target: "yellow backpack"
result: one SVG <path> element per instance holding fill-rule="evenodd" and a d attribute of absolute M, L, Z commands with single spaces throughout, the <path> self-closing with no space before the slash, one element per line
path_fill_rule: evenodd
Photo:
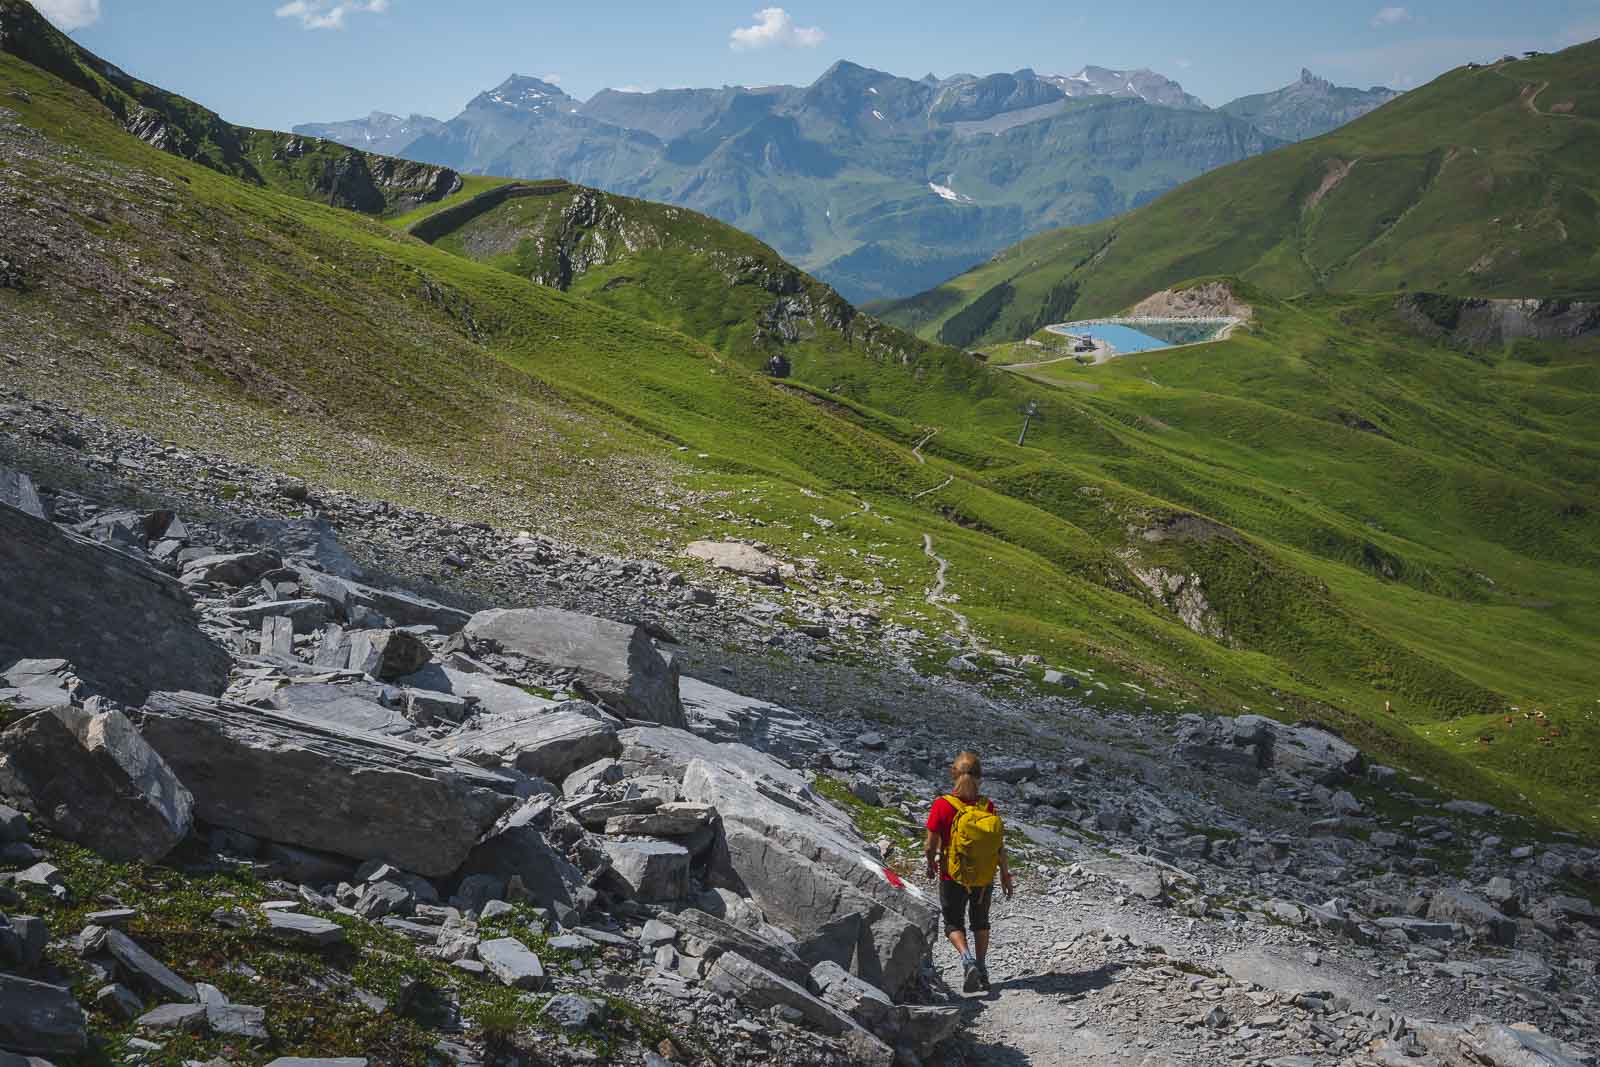
<path fill-rule="evenodd" d="M 970 888 L 986 886 L 992 883 L 997 871 L 1004 840 L 1004 825 L 999 815 L 984 808 L 967 804 L 954 795 L 947 795 L 946 800 L 957 810 L 946 852 L 947 872 L 953 881 Z"/>

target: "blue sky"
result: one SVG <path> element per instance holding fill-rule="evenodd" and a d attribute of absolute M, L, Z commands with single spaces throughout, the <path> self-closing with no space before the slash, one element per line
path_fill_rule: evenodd
<path fill-rule="evenodd" d="M 375 109 L 453 117 L 469 98 L 513 72 L 551 77 L 580 99 L 604 87 L 641 88 L 809 82 L 840 57 L 902 75 L 985 73 L 1031 67 L 1046 73 L 1072 73 L 1088 62 L 1109 67 L 1149 67 L 1174 78 L 1211 105 L 1287 83 L 1305 66 L 1341 84 L 1413 87 L 1462 62 L 1530 48 L 1552 49 L 1600 36 L 1600 0 L 1415 0 L 1401 4 L 1328 0 L 1312 5 L 1234 0 L 1090 4 L 1069 0 L 1015 0 L 989 5 L 936 0 L 781 0 L 787 6 L 762 8 L 762 0 L 705 0 L 679 4 L 650 0 L 555 4 L 524 0 L 34 0 L 37 5 L 87 47 L 144 79 L 199 100 L 235 122 L 282 129 L 298 122 L 351 118 Z"/>

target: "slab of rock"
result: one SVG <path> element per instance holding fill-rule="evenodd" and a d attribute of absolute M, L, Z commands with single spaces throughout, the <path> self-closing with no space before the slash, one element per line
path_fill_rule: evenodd
<path fill-rule="evenodd" d="M 895 1029 L 895 1006 L 889 996 L 876 987 L 851 974 L 842 966 L 832 961 L 823 961 L 812 968 L 808 977 L 808 985 L 812 992 L 825 1002 L 874 1032 L 882 1034 Z"/>
<path fill-rule="evenodd" d="M 27 658 L 65 657 L 91 691 L 105 694 L 121 703 L 136 706 L 153 690 L 179 688 L 219 694 L 227 684 L 231 660 L 225 650 L 200 631 L 192 602 L 179 582 L 126 554 L 68 532 L 14 508 L 0 504 L 0 574 L 6 575 L 6 595 L 0 597 L 0 666 Z"/>
<path fill-rule="evenodd" d="M 602 758 L 614 756 L 621 752 L 615 728 L 597 718 L 591 705 L 570 701 L 546 713 L 479 730 L 466 729 L 430 744 L 444 754 L 485 767 L 509 767 L 553 781 L 560 781 L 579 768 Z"/>
<path fill-rule="evenodd" d="M 255 1006 L 209 1002 L 204 1005 L 206 1020 L 212 1032 L 217 1034 L 241 1037 L 264 1041 L 271 1037 L 266 1025 L 266 1009 Z"/>
<path fill-rule="evenodd" d="M 188 834 L 193 822 L 193 799 L 188 789 L 120 711 L 93 713 L 81 708 L 62 706 L 28 715 L 0 733 L 0 791 L 19 802 L 51 830 L 114 860 L 154 862 L 164 857 Z"/>
<path fill-rule="evenodd" d="M 207 1024 L 207 1010 L 203 1004 L 169 1004 L 161 1005 L 147 1012 L 136 1020 L 135 1025 L 138 1030 L 148 1033 L 179 1031 L 194 1034 L 203 1033 Z"/>
<path fill-rule="evenodd" d="M 1210 766 L 1242 780 L 1255 781 L 1265 769 L 1308 778 L 1325 785 L 1336 785 L 1363 772 L 1366 763 L 1360 750 L 1328 731 L 1309 724 L 1291 725 L 1254 714 L 1208 720 L 1192 714 L 1179 718 L 1177 754 L 1188 761 Z"/>
<path fill-rule="evenodd" d="M 501 938 L 482 942 L 478 946 L 478 958 L 494 976 L 505 985 L 523 990 L 538 990 L 544 986 L 545 974 L 538 956 L 515 938 Z"/>
<path fill-rule="evenodd" d="M 241 587 L 255 583 L 266 573 L 281 568 L 282 562 L 279 556 L 272 552 L 256 551 L 238 553 L 216 554 L 193 559 L 184 564 L 181 581 L 186 585 L 215 584 Z"/>
<path fill-rule="evenodd" d="M 415 673 L 429 662 L 432 654 L 424 641 L 407 630 L 391 630 L 358 631 L 349 635 L 350 644 L 349 667 L 381 680 L 392 681 L 402 676 Z"/>
<path fill-rule="evenodd" d="M 51 1055 L 73 1055 L 85 1052 L 88 1048 L 87 1017 L 69 989 L 30 980 L 0 972 L 0 1048 L 24 1054 Z"/>
<path fill-rule="evenodd" d="M 363 1058 L 354 1057 L 330 1058 L 280 1057 L 268 1063 L 266 1067 L 368 1067 L 369 1060 Z"/>
<path fill-rule="evenodd" d="M 49 519 L 30 476 L 0 466 L 0 506 L 9 506 L 37 519 Z"/>
<path fill-rule="evenodd" d="M 340 547 L 333 526 L 325 518 L 299 519 L 253 518 L 233 521 L 224 527 L 225 534 L 233 540 L 253 543 L 280 554 L 287 562 L 304 561 L 314 563 L 322 572 L 348 579 L 362 579 L 362 568 Z"/>
<path fill-rule="evenodd" d="M 303 683 L 285 686 L 275 691 L 269 700 L 272 707 L 307 719 L 325 723 L 334 728 L 393 736 L 409 733 L 413 725 L 399 709 L 384 706 L 366 694 L 370 691 L 376 692 L 377 687 L 368 685 L 343 685 L 324 683 Z"/>
<path fill-rule="evenodd" d="M 714 991 L 733 998 L 747 1007 L 762 1011 L 778 1008 L 788 1008 L 798 1012 L 812 1028 L 834 1037 L 857 1028 L 852 1020 L 834 1008 L 808 993 L 804 988 L 767 970 L 737 954 L 732 952 L 721 955 L 711 967 L 705 980 L 707 987 Z"/>
<path fill-rule="evenodd" d="M 161 997 L 169 997 L 182 1002 L 193 1002 L 197 1000 L 197 991 L 193 986 L 147 952 L 130 937 L 118 930 L 112 929 L 105 933 L 104 947 L 126 971 L 129 980 L 149 993 Z"/>
<path fill-rule="evenodd" d="M 269 934 L 283 940 L 321 947 L 342 943 L 346 936 L 343 928 L 329 920 L 292 911 L 271 909 L 266 912 Z"/>
<path fill-rule="evenodd" d="M 210 824 L 271 840 L 359 859 L 378 859 L 429 878 L 452 873 L 497 819 L 513 805 L 517 782 L 418 745 L 336 727 L 289 713 L 181 693 L 163 693 L 151 698 L 144 710 L 143 735 L 194 793 L 196 816 Z"/>
<path fill-rule="evenodd" d="M 542 833 L 534 823 L 545 806 L 539 799 L 533 799 L 506 815 L 471 852 L 462 868 L 464 889 L 472 876 L 494 879 L 501 893 L 511 878 L 519 878 L 535 904 L 553 909 L 559 915 L 581 913 L 593 899 L 594 891 L 585 884 L 584 874 L 546 841 Z"/>
<path fill-rule="evenodd" d="M 291 562 L 303 591 L 307 594 L 327 601 L 342 621 L 351 622 L 373 613 L 399 626 L 432 625 L 442 633 L 457 633 L 471 616 L 467 613 L 403 591 L 378 589 L 361 583 Z"/>
<path fill-rule="evenodd" d="M 655 920 L 677 932 L 680 945 L 686 953 L 712 961 L 725 953 L 734 952 L 794 983 L 803 984 L 807 981 L 811 967 L 796 954 L 789 946 L 766 940 L 754 933 L 696 908 L 688 908 L 676 913 L 663 912 Z"/>
<path fill-rule="evenodd" d="M 688 837 L 707 827 L 717 812 L 706 805 L 685 802 L 662 803 L 650 813 L 613 816 L 605 821 L 605 833 L 612 835 L 635 835 L 674 838 Z"/>
<path fill-rule="evenodd" d="M 473 643 L 524 656 L 535 663 L 577 672 L 574 686 L 580 695 L 609 707 L 624 717 L 683 728 L 687 724 L 680 700 L 677 666 L 661 655 L 642 628 L 556 609 L 494 609 L 474 615 L 462 632 Z"/>
<path fill-rule="evenodd" d="M 938 930 L 937 910 L 919 887 L 890 878 L 852 826 L 790 772 L 781 779 L 754 777 L 732 765 L 696 759 L 686 767 L 682 788 L 685 798 L 715 807 L 722 819 L 724 848 L 710 867 L 711 882 L 753 898 L 771 920 L 803 939 L 814 934 L 841 916 L 858 912 L 865 920 L 851 971 L 894 996 L 916 976 Z"/>
<path fill-rule="evenodd" d="M 571 993 L 564 993 L 551 998 L 540 1012 L 564 1029 L 570 1031 L 583 1030 L 603 1021 L 608 1013 L 608 1005 L 603 1001 Z"/>
<path fill-rule="evenodd" d="M 824 736 L 803 716 L 779 705 L 738 694 L 685 675 L 680 680 L 680 693 L 690 730 L 698 736 L 721 743 L 738 742 L 794 763 L 806 764 L 825 744 Z"/>
<path fill-rule="evenodd" d="M 277 600 L 241 607 L 224 609 L 219 613 L 222 618 L 248 628 L 259 627 L 269 616 L 289 619 L 294 633 L 301 634 L 309 633 L 324 625 L 328 621 L 329 608 L 325 601 L 314 599 L 291 599 L 287 600 Z"/>
<path fill-rule="evenodd" d="M 1514 944 L 1517 936 L 1517 924 L 1481 897 L 1458 889 L 1441 889 L 1434 894 L 1428 907 L 1428 918 L 1437 921 L 1458 923 L 1496 943 L 1509 946 Z"/>
<path fill-rule="evenodd" d="M 683 899 L 688 893 L 690 852 L 682 846 L 662 841 L 606 840 L 603 847 L 611 865 L 611 872 L 622 884 L 632 898 L 645 903 L 665 903 Z"/>
<path fill-rule="evenodd" d="M 397 680 L 398 684 L 420 690 L 449 695 L 474 703 L 482 713 L 500 719 L 506 719 L 536 716 L 559 706 L 559 702 L 535 696 L 518 687 L 495 681 L 485 675 L 456 669 L 444 664 L 434 663 Z"/>
<path fill-rule="evenodd" d="M 743 575 L 770 584 L 779 583 L 781 562 L 750 545 L 734 542 L 696 541 L 687 545 L 683 552 L 685 556 L 702 560 L 721 570 Z"/>

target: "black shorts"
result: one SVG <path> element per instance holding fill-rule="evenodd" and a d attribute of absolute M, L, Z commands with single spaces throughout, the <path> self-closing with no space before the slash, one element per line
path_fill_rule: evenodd
<path fill-rule="evenodd" d="M 973 933 L 990 930 L 990 913 L 994 888 L 993 883 L 982 887 L 970 888 L 954 881 L 944 880 L 941 884 L 941 906 L 945 933 L 966 929 L 968 913 L 970 913 L 970 927 Z"/>

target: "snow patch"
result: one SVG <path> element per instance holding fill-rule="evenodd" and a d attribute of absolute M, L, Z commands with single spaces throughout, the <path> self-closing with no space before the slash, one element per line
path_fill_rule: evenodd
<path fill-rule="evenodd" d="M 885 116 L 879 111 L 874 109 L 871 114 L 877 119 L 881 121 L 885 121 Z"/>
<path fill-rule="evenodd" d="M 973 198 L 957 192 L 948 186 L 929 181 L 928 185 L 931 191 L 941 198 L 949 202 L 965 204 L 975 203 Z"/>
<path fill-rule="evenodd" d="M 873 95 L 879 95 L 877 89 L 873 87 L 868 87 L 867 92 Z"/>

